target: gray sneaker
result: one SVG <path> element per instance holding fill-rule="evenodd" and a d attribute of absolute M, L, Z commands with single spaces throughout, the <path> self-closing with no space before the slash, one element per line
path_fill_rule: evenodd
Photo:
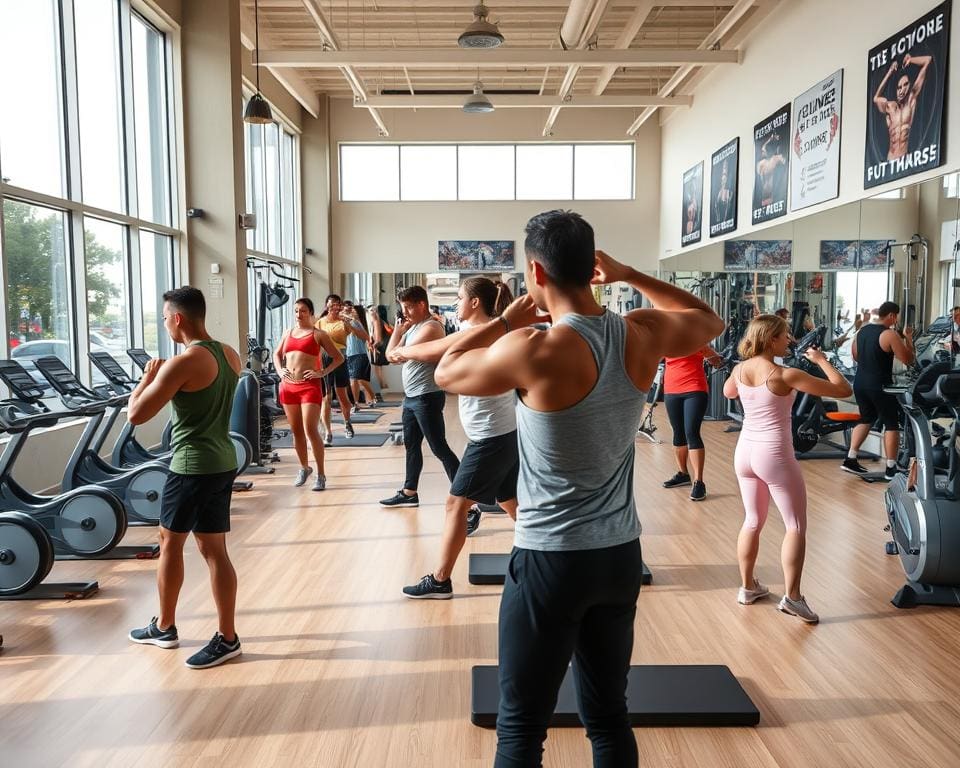
<path fill-rule="evenodd" d="M 295 487 L 299 487 L 303 486 L 306 482 L 309 476 L 313 471 L 311 467 L 301 467 L 298 471 L 295 483 L 294 482 Z"/>
<path fill-rule="evenodd" d="M 348 439 L 352 439 L 355 435 L 354 428 L 350 420 L 344 422 L 345 437 Z"/>
<path fill-rule="evenodd" d="M 814 624 L 819 622 L 819 618 L 817 614 L 810 609 L 802 595 L 798 601 L 792 600 L 785 595 L 778 604 L 778 609 L 783 612 L 797 617 L 808 623 Z"/>
<path fill-rule="evenodd" d="M 333 446 L 333 436 L 332 432 L 326 432 L 323 439 L 324 446 L 329 447 Z"/>
<path fill-rule="evenodd" d="M 316 478 L 312 488 L 313 491 L 321 491 L 325 490 L 326 484 L 326 480 L 325 475 L 318 475 Z"/>
<path fill-rule="evenodd" d="M 741 586 L 738 592 L 738 604 L 748 605 L 753 603 L 769 594 L 769 590 L 766 586 L 761 584 L 758 580 L 754 579 L 753 589 L 747 589 Z"/>

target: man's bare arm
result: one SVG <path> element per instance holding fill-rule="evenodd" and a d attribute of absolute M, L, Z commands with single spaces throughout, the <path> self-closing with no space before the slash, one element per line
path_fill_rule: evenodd
<path fill-rule="evenodd" d="M 932 55 L 912 57 L 908 55 L 905 61 L 905 66 L 910 64 L 919 65 L 920 69 L 918 74 L 911 89 L 913 97 L 917 98 L 925 82 L 926 73 L 929 66 L 932 61 Z"/>
<path fill-rule="evenodd" d="M 877 90 L 873 98 L 873 102 L 881 113 L 886 114 L 888 105 L 888 100 L 882 94 L 890 77 L 898 69 L 898 65 L 895 60 L 891 65 L 886 74 L 879 85 Z"/>
<path fill-rule="evenodd" d="M 525 389 L 528 382 L 526 378 L 530 356 L 530 339 L 542 332 L 527 328 L 508 333 L 503 323 L 497 319 L 468 330 L 444 355 L 435 372 L 436 383 L 443 389 L 453 393 L 476 396 L 489 396 L 501 394 L 514 389 Z"/>
<path fill-rule="evenodd" d="M 189 379 L 193 368 L 191 357 L 184 354 L 170 360 L 152 359 L 147 364 L 143 376 L 129 399 L 127 416 L 130 423 L 134 425 L 140 425 L 152 419 L 177 393 Z"/>
<path fill-rule="evenodd" d="M 914 362 L 915 358 L 915 352 L 912 343 L 912 333 L 903 339 L 897 331 L 889 329 L 881 334 L 881 346 L 888 351 L 893 353 L 897 360 L 904 364 L 908 365 Z"/>
<path fill-rule="evenodd" d="M 444 337 L 412 345 L 395 348 L 389 355 L 390 362 L 401 363 L 407 360 L 429 363 L 438 363 L 446 351 L 456 343 L 465 331 L 460 331 Z"/>

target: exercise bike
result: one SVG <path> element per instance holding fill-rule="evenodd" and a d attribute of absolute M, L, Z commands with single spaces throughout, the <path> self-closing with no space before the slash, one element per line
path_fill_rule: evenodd
<path fill-rule="evenodd" d="M 908 581 L 890 601 L 898 608 L 910 608 L 920 605 L 960 606 L 960 455 L 957 450 L 958 424 L 960 417 L 960 371 L 945 372 L 936 366 L 928 366 L 909 388 L 891 387 L 886 390 L 896 395 L 907 417 L 915 448 L 916 481 L 911 484 L 909 474 L 897 473 L 885 493 L 886 512 L 893 540 L 886 544 L 886 553 L 899 555 Z M 948 442 L 949 464 L 945 474 L 938 473 L 935 467 L 928 420 L 945 408 L 954 418 Z"/>

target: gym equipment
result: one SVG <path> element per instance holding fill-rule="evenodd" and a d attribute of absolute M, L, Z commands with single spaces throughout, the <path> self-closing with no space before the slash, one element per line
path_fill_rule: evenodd
<path fill-rule="evenodd" d="M 469 555 L 468 566 L 468 580 L 470 584 L 479 585 L 504 585 L 510 554 L 497 554 L 475 553 Z M 646 564 L 642 562 L 642 576 L 641 581 L 642 585 L 648 585 L 652 583 L 652 575 Z"/>
<path fill-rule="evenodd" d="M 97 591 L 99 587 L 97 581 L 60 583 L 41 583 L 51 570 L 54 562 L 53 545 L 43 526 L 28 514 L 14 511 L 0 513 L 0 600 L 48 599 L 66 599 L 85 598 Z"/>
<path fill-rule="evenodd" d="M 363 433 L 357 432 L 354 438 L 347 438 L 338 432 L 335 432 L 333 438 L 333 447 L 379 447 L 383 445 L 393 436 L 385 433 Z M 293 438 L 290 433 L 276 440 L 274 444 L 278 448 L 293 448 Z"/>
<path fill-rule="evenodd" d="M 960 455 L 957 448 L 960 414 L 960 371 L 944 371 L 942 367 L 929 366 L 910 387 L 890 387 L 886 391 L 895 393 L 908 419 L 916 455 L 916 483 L 911 487 L 908 474 L 897 473 L 885 493 L 885 506 L 893 541 L 886 543 L 886 553 L 899 555 L 908 581 L 891 601 L 897 608 L 910 608 L 920 605 L 960 606 L 960 467 Z M 940 409 L 946 409 L 954 418 L 948 442 L 949 466 L 945 475 L 937 473 L 933 458 L 929 422 Z"/>
<path fill-rule="evenodd" d="M 0 402 L 0 427 L 11 436 L 0 458 L 0 509 L 22 511 L 40 523 L 49 537 L 58 559 L 95 559 L 152 558 L 159 553 L 158 545 L 117 547 L 127 529 L 127 520 L 122 501 L 107 489 L 94 485 L 86 485 L 51 496 L 37 495 L 23 488 L 13 477 L 14 467 L 31 432 L 36 429 L 52 427 L 69 414 L 52 412 L 42 401 L 44 392 L 20 364 L 12 360 L 2 360 L 0 364 L 0 378 L 14 397 Z"/>
<path fill-rule="evenodd" d="M 653 413 L 657 405 L 663 398 L 663 380 L 665 369 L 665 361 L 660 361 L 654 379 L 646 399 L 646 408 L 638 429 L 638 434 L 656 445 L 663 442 L 654 436 L 657 428 L 654 423 Z"/>
<path fill-rule="evenodd" d="M 626 697 L 631 726 L 678 727 L 713 727 L 756 726 L 760 720 L 760 712 L 726 665 L 640 665 L 631 667 L 628 673 Z M 480 665 L 472 667 L 471 721 L 475 726 L 495 728 L 499 699 L 498 667 L 490 665 Z M 569 668 L 560 687 L 550 727 L 580 727 L 572 675 Z"/>
<path fill-rule="evenodd" d="M 101 458 L 92 447 L 107 408 L 125 403 L 129 395 L 111 397 L 99 394 L 83 386 L 59 358 L 45 355 L 35 361 L 36 368 L 50 383 L 68 410 L 80 409 L 88 420 L 80 439 L 69 460 L 63 475 L 61 486 L 64 491 L 90 484 L 102 486 L 116 493 L 123 501 L 129 523 L 159 525 L 163 491 L 170 467 L 158 461 L 150 461 L 133 468 L 116 467 Z"/>

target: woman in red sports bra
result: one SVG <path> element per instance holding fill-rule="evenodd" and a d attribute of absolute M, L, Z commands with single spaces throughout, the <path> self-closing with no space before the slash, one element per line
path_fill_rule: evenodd
<path fill-rule="evenodd" d="M 343 356 L 329 336 L 313 326 L 314 306 L 309 298 L 299 298 L 294 305 L 295 326 L 285 332 L 274 354 L 274 365 L 281 375 L 279 402 L 283 407 L 293 436 L 294 447 L 301 465 L 295 483 L 297 487 L 303 486 L 313 470 L 308 463 L 307 442 L 309 438 L 317 467 L 317 475 L 312 490 L 319 491 L 325 490 L 324 447 L 319 431 L 320 410 L 323 399 L 323 377 L 343 362 Z M 320 368 L 321 348 L 332 360 L 326 368 Z"/>

